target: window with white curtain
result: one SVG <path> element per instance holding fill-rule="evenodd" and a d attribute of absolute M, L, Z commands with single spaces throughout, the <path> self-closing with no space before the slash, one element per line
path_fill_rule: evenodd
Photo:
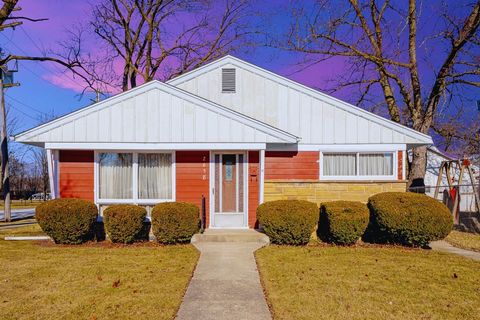
<path fill-rule="evenodd" d="M 357 167 L 356 163 L 357 161 L 357 155 L 354 153 L 323 153 L 323 175 L 328 176 L 355 176 Z"/>
<path fill-rule="evenodd" d="M 388 176 L 393 175 L 393 153 L 369 153 L 367 154 L 359 154 L 359 175 L 364 176 Z"/>
<path fill-rule="evenodd" d="M 147 153 L 145 154 L 138 154 L 138 197 L 141 199 L 170 199 L 172 196 L 172 167 L 171 169 L 172 158 L 171 154 L 159 154 Z"/>
<path fill-rule="evenodd" d="M 133 176 L 132 165 L 133 161 L 132 154 L 126 153 L 101 153 L 99 157 L 99 182 L 100 198 L 107 199 L 131 199 L 133 196 L 133 187 L 132 189 Z"/>
<path fill-rule="evenodd" d="M 394 152 L 367 152 L 345 153 L 322 153 L 322 167 L 321 174 L 325 177 L 336 177 L 340 178 L 347 177 L 394 177 Z"/>
<path fill-rule="evenodd" d="M 100 200 L 122 200 L 125 202 L 137 202 L 144 203 L 148 200 L 171 200 L 173 197 L 173 192 L 172 169 L 173 157 L 172 153 L 120 153 L 107 152 L 98 154 L 98 187 Z"/>

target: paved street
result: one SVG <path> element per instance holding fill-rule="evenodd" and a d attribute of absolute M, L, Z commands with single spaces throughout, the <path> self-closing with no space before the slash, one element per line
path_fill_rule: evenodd
<path fill-rule="evenodd" d="M 29 209 L 16 209 L 12 210 L 12 220 L 16 220 L 20 219 L 29 218 L 34 216 L 35 210 L 36 209 L 33 208 Z M 2 209 L 0 212 L 0 221 L 3 221 L 4 219 L 4 212 Z"/>

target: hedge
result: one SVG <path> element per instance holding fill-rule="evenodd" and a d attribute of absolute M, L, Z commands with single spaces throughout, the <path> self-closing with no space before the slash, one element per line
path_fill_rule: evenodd
<path fill-rule="evenodd" d="M 319 219 L 319 210 L 316 204 L 311 202 L 299 200 L 279 200 L 262 203 L 257 209 L 257 216 L 260 224 L 272 243 L 278 244 L 295 245 L 303 245 L 309 242 L 311 235 L 314 231 Z"/>
<path fill-rule="evenodd" d="M 93 239 L 94 235 L 94 225 L 96 221 L 98 213 L 97 206 L 93 203 L 85 200 L 64 198 L 60 199 L 51 200 L 37 206 L 35 210 L 35 218 L 44 232 L 53 239 L 55 243 L 62 244 L 79 244 L 87 241 Z"/>
<path fill-rule="evenodd" d="M 449 234 L 453 227 L 453 221 L 452 216 L 448 208 L 437 200 L 422 194 L 401 192 L 392 192 L 390 193 L 381 193 L 373 196 L 369 199 L 368 206 L 370 210 L 370 222 L 366 234 L 366 240 L 375 242 L 399 244 L 409 246 L 416 246 L 423 247 L 427 245 L 432 241 L 443 239 Z"/>
<path fill-rule="evenodd" d="M 331 202 L 323 203 L 320 210 L 320 219 L 318 231 L 319 238 L 326 242 L 328 242 L 343 245 L 350 245 L 356 243 L 364 233 L 367 227 L 369 220 L 369 211 L 367 206 L 361 202 L 345 201 L 335 201 Z"/>
<path fill-rule="evenodd" d="M 110 240 L 115 243 L 124 243 L 126 244 L 148 239 L 148 228 L 145 227 L 146 209 L 136 205 L 120 204 L 110 206 L 103 211 L 104 224 L 106 232 Z"/>
<path fill-rule="evenodd" d="M 158 242 L 165 244 L 184 243 L 189 242 L 192 236 L 199 231 L 199 208 L 194 204 L 183 202 L 164 202 L 156 205 L 152 211 L 152 230 Z"/>

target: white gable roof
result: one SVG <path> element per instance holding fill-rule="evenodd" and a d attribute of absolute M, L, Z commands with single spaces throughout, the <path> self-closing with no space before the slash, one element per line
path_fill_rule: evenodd
<path fill-rule="evenodd" d="M 209 64 L 182 75 L 167 82 L 192 93 L 225 106 L 300 137 L 300 144 L 385 144 L 398 143 L 416 145 L 432 144 L 431 137 L 320 92 L 234 57 L 226 56 Z M 235 68 L 237 88 L 236 93 L 221 93 L 221 68 Z"/>
<path fill-rule="evenodd" d="M 37 145 L 44 145 L 44 143 L 206 143 L 296 143 L 299 139 L 293 135 L 228 108 L 219 105 L 167 84 L 156 81 L 152 81 L 143 85 L 59 118 L 14 136 L 15 141 Z"/>

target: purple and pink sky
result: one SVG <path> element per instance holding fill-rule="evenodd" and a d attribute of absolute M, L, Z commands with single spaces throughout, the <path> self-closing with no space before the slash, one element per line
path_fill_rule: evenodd
<path fill-rule="evenodd" d="M 8 89 L 6 93 L 6 102 L 17 121 L 14 132 L 19 132 L 37 125 L 41 120 L 53 115 L 58 116 L 72 111 L 91 103 L 93 98 L 92 94 L 87 94 L 80 98 L 78 94 L 82 88 L 80 79 L 72 79 L 69 74 L 65 74 L 59 66 L 51 63 L 43 63 L 23 61 L 19 63 L 19 71 L 16 75 L 16 81 L 21 83 L 20 87 Z M 24 25 L 13 30 L 8 30 L 0 33 L 0 46 L 7 52 L 25 55 L 41 55 L 43 51 L 58 48 L 58 42 L 67 40 L 69 30 L 76 25 L 87 22 L 90 17 L 90 1 L 80 0 L 21 0 L 19 5 L 23 8 L 22 15 L 34 18 L 48 18 L 48 21 L 32 23 L 27 21 Z M 327 86 L 327 81 L 332 79 L 348 70 L 348 66 L 339 59 L 333 59 L 301 70 L 296 63 L 302 59 L 299 55 L 284 52 L 274 49 L 261 46 L 244 54 L 236 55 L 252 63 L 312 87 L 322 88 Z M 278 6 L 280 1 L 271 1 L 257 2 L 258 9 L 265 11 L 272 10 Z M 289 17 L 287 15 L 276 18 L 274 22 L 277 27 L 283 24 L 287 25 Z M 473 100 L 480 99 L 480 93 L 478 89 L 468 92 Z M 436 52 L 432 54 L 432 62 L 436 59 L 442 59 L 442 47 Z M 343 92 L 338 98 L 348 100 L 348 93 Z M 432 25 L 430 21 L 423 20 L 423 26 Z M 442 1 L 434 1 L 440 5 Z M 428 5 L 434 5 L 432 0 Z M 288 4 L 288 0 L 282 2 Z"/>
<path fill-rule="evenodd" d="M 92 94 L 87 94 L 80 98 L 79 93 L 83 88 L 80 79 L 74 79 L 59 66 L 52 63 L 45 63 L 22 61 L 19 65 L 19 72 L 15 74 L 15 78 L 22 86 L 6 90 L 6 101 L 17 121 L 14 132 L 23 131 L 38 124 L 40 120 L 53 115 L 58 116 L 72 111 L 91 103 Z M 68 39 L 68 30 L 74 26 L 88 21 L 90 14 L 90 6 L 89 1 L 79 0 L 21 0 L 22 15 L 37 18 L 48 18 L 48 21 L 32 23 L 27 21 L 20 27 L 0 33 L 0 46 L 8 52 L 25 55 L 42 55 L 42 52 L 58 48 L 58 42 Z M 275 52 L 271 49 L 263 48 L 258 48 L 247 55 L 237 55 L 241 58 L 272 71 L 314 87 L 320 85 L 324 79 L 328 79 L 340 72 L 343 65 L 329 63 L 322 65 L 317 65 L 297 73 L 297 68 L 295 58 L 282 52 Z"/>

